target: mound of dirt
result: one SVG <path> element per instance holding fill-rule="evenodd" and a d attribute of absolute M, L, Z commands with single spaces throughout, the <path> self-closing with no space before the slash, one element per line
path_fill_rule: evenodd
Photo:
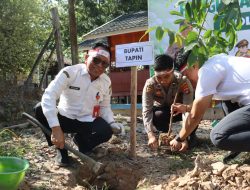
<path fill-rule="evenodd" d="M 239 164 L 226 165 L 221 162 L 217 162 L 210 164 L 210 162 L 205 160 L 198 155 L 195 160 L 195 166 L 193 170 L 188 172 L 183 176 L 177 178 L 172 181 L 168 184 L 163 187 L 163 189 L 179 189 L 186 190 L 184 189 L 205 190 L 222 190 L 222 189 L 226 190 L 231 189 L 250 190 L 250 166 L 246 164 L 240 166 Z"/>
<path fill-rule="evenodd" d="M 100 188 L 106 185 L 109 189 L 123 189 L 132 190 L 136 189 L 138 182 L 140 178 L 141 174 L 140 170 L 138 170 L 138 166 L 128 164 L 128 163 L 113 162 L 111 163 L 107 163 L 107 164 L 104 168 L 103 172 L 99 175 L 94 177 L 95 176 L 90 176 L 91 172 L 86 166 L 81 166 L 76 174 L 78 180 L 78 184 L 80 184 L 84 186 L 86 186 L 86 184 L 92 184 L 92 186 L 96 186 Z"/>

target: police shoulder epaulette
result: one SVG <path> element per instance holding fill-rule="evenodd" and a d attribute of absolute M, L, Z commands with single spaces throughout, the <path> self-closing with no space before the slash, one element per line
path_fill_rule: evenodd
<path fill-rule="evenodd" d="M 187 81 L 182 81 L 181 85 L 180 83 L 180 87 L 181 91 L 185 94 L 189 94 L 190 92 L 189 86 Z"/>
<path fill-rule="evenodd" d="M 63 73 L 68 77 L 66 78 L 70 78 L 70 76 L 68 72 L 67 71 L 63 71 Z"/>
<path fill-rule="evenodd" d="M 150 80 L 149 78 L 146 82 L 146 92 L 153 92 L 154 90 L 154 79 L 153 81 L 151 77 Z"/>

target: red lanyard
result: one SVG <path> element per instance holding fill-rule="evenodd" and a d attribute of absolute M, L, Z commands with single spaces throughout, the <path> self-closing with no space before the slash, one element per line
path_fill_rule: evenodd
<path fill-rule="evenodd" d="M 96 104 L 93 108 L 93 110 L 92 117 L 95 118 L 96 118 L 100 116 L 100 111 L 99 98 L 100 100 L 99 92 L 97 92 L 96 97 Z"/>

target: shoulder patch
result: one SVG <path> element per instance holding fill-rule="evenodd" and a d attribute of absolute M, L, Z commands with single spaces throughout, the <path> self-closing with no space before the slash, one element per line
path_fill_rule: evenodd
<path fill-rule="evenodd" d="M 154 86 L 155 82 L 154 77 L 147 79 L 145 85 L 147 94 L 148 93 L 155 91 L 154 90 Z"/>
<path fill-rule="evenodd" d="M 148 93 L 153 92 L 153 85 L 152 84 L 148 84 L 146 87 L 146 92 Z"/>
<path fill-rule="evenodd" d="M 190 92 L 190 90 L 187 82 L 182 82 L 184 83 L 180 84 L 180 88 L 181 92 L 183 92 L 185 94 L 189 94 Z"/>
<path fill-rule="evenodd" d="M 70 76 L 68 72 L 67 71 L 63 71 L 63 73 L 68 77 L 66 78 L 70 78 Z"/>

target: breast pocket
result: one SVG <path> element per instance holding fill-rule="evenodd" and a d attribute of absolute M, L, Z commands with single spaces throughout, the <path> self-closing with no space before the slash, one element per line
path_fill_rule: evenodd
<path fill-rule="evenodd" d="M 76 97 L 80 97 L 81 95 L 80 87 L 76 86 L 69 86 L 67 90 L 65 91 L 65 95 L 67 95 L 73 98 Z"/>

